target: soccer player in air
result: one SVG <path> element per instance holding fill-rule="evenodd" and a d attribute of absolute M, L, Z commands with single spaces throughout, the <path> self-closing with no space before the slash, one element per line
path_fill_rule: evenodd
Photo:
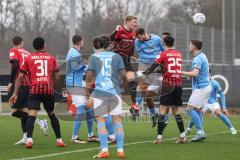
<path fill-rule="evenodd" d="M 136 93 L 137 83 L 135 82 L 135 78 L 133 70 L 133 67 L 131 63 L 131 58 L 134 54 L 134 43 L 136 34 L 135 31 L 137 28 L 137 17 L 129 15 L 125 17 L 123 26 L 117 27 L 117 29 L 111 36 L 111 40 L 114 41 L 114 52 L 119 54 L 122 58 L 127 72 L 127 82 L 131 97 L 132 105 L 131 109 L 130 107 L 130 112 L 134 115 L 138 115 L 139 109 L 139 108 L 136 102 Z"/>
<path fill-rule="evenodd" d="M 232 135 L 233 133 L 233 135 L 237 134 L 237 131 L 233 126 L 229 118 L 228 119 L 229 114 L 226 106 L 225 95 L 223 90 L 217 80 L 211 79 L 211 88 L 212 88 L 211 92 L 210 97 L 207 103 L 204 105 L 203 112 L 204 113 L 209 110 L 214 114 L 218 116 L 229 129 Z M 191 130 L 194 124 L 193 124 L 192 120 L 191 120 L 187 129 L 187 133 L 190 133 Z M 221 103 L 221 108 L 218 102 L 218 100 L 217 96 L 220 95 Z"/>
<path fill-rule="evenodd" d="M 167 50 L 158 55 L 156 59 L 154 64 L 150 65 L 152 66 L 146 70 L 143 74 L 149 74 L 153 72 L 159 65 L 160 64 L 162 69 L 163 79 L 161 92 L 160 103 L 158 122 L 158 134 L 157 138 L 153 143 L 157 144 L 161 144 L 163 141 L 163 131 L 165 128 L 165 119 L 166 115 L 168 112 L 168 108 L 171 107 L 180 132 L 180 135 L 176 143 L 186 143 L 187 139 L 185 133 L 183 119 L 178 110 L 178 106 L 182 106 L 182 98 L 181 100 L 182 92 L 182 77 L 181 73 L 182 63 L 182 54 L 176 50 L 174 48 L 174 39 L 172 36 L 168 36 L 164 38 L 163 42 L 166 49 Z"/>
<path fill-rule="evenodd" d="M 22 144 L 26 143 L 27 134 L 26 136 L 26 124 L 28 116 L 27 97 L 28 97 L 29 85 L 29 74 L 27 73 L 23 78 L 22 82 L 21 82 L 18 94 L 18 97 L 15 103 L 11 105 L 11 110 L 12 116 L 20 119 L 23 133 L 23 138 L 14 145 Z M 8 84 L 8 93 L 11 97 L 14 91 L 16 78 L 18 77 L 20 70 L 20 68 L 23 64 L 25 60 L 30 53 L 26 50 L 23 47 L 23 40 L 20 36 L 15 36 L 12 40 L 13 47 L 9 52 L 9 61 L 11 64 L 11 71 L 10 80 Z M 48 127 L 47 120 L 42 120 L 36 119 L 36 122 L 44 132 L 44 136 L 48 134 Z"/>
<path fill-rule="evenodd" d="M 73 124 L 73 130 L 71 142 L 79 144 L 86 143 L 86 142 L 80 139 L 78 134 L 82 123 L 84 114 L 86 113 L 86 120 L 88 131 L 88 137 L 87 141 L 90 142 L 94 142 L 98 141 L 98 139 L 93 133 L 93 126 L 94 112 L 93 107 L 88 108 L 86 105 L 86 100 L 84 95 L 83 94 L 84 90 L 83 81 L 84 76 L 87 67 L 86 60 L 84 60 L 81 54 L 81 49 L 83 46 L 84 41 L 81 35 L 74 35 L 72 38 L 73 46 L 68 52 L 66 59 L 66 86 L 73 105 L 70 106 L 75 106 L 77 107 L 73 110 L 76 110 L 75 116 Z M 74 108 L 70 108 L 71 111 Z"/>
<path fill-rule="evenodd" d="M 119 159 L 124 157 L 123 145 L 124 139 L 124 134 L 122 122 L 121 118 L 122 110 L 122 100 L 120 96 L 120 81 L 119 76 L 125 79 L 126 73 L 124 64 L 122 58 L 117 54 L 113 52 L 109 51 L 111 44 L 110 37 L 105 35 L 101 35 L 99 40 L 99 44 L 93 43 L 94 48 L 98 48 L 98 45 L 100 45 L 101 50 L 98 50 L 93 54 L 89 57 L 88 64 L 88 69 L 86 78 L 86 82 L 87 90 L 91 88 L 91 84 L 95 82 L 95 88 L 91 95 L 94 99 L 94 110 L 98 125 L 98 133 L 100 140 L 100 144 L 101 150 L 98 155 L 94 156 L 94 158 L 109 158 L 108 142 L 107 144 L 108 138 L 108 132 L 106 128 L 106 118 L 108 114 L 112 116 L 114 125 L 116 138 L 117 142 L 117 150 Z M 90 92 L 88 90 L 86 93 L 86 97 L 90 96 Z"/>
<path fill-rule="evenodd" d="M 202 117 L 202 110 L 204 106 L 207 102 L 210 96 L 211 90 L 211 85 L 209 76 L 209 65 L 208 60 L 205 54 L 201 51 L 202 47 L 202 41 L 195 39 L 194 39 L 190 41 L 189 49 L 190 48 L 191 53 L 194 57 L 192 63 L 192 71 L 182 71 L 182 74 L 189 77 L 192 77 L 192 93 L 189 100 L 188 104 L 187 109 L 188 114 L 191 116 L 192 121 L 198 130 L 197 133 L 190 141 L 194 142 L 198 142 L 202 141 L 206 139 L 206 136 L 203 130 Z"/>
<path fill-rule="evenodd" d="M 138 56 L 139 64 L 138 71 L 143 72 L 147 70 L 155 61 L 157 55 L 164 51 L 164 47 L 163 47 L 161 39 L 159 36 L 152 34 L 147 34 L 143 28 L 138 28 L 136 31 L 135 49 Z M 156 69 L 155 73 L 153 73 L 149 75 L 145 75 L 141 77 L 137 88 L 137 91 L 146 91 L 145 101 L 147 102 L 147 105 L 151 113 L 152 117 L 152 127 L 155 127 L 157 118 L 157 115 L 155 110 L 153 97 L 157 95 L 158 92 L 161 87 L 162 79 L 161 69 L 159 65 L 158 69 Z"/>
<path fill-rule="evenodd" d="M 54 112 L 55 101 L 54 100 L 54 83 L 59 77 L 59 72 L 57 63 L 55 57 L 54 57 L 46 52 L 46 45 L 44 39 L 40 37 L 38 37 L 33 40 L 33 45 L 35 52 L 28 56 L 25 60 L 23 64 L 20 69 L 19 75 L 16 81 L 14 93 L 13 94 L 9 101 L 13 105 L 16 101 L 20 90 L 19 89 L 25 75 L 29 72 L 30 80 L 30 86 L 28 98 L 27 102 L 28 106 L 28 117 L 26 125 L 27 137 L 27 141 L 25 147 L 28 148 L 32 148 L 33 142 L 32 136 L 34 128 L 34 123 L 36 119 L 37 114 L 40 109 L 40 105 L 42 102 L 44 107 L 47 112 L 49 119 L 50 117 L 52 127 L 56 136 L 57 142 L 57 147 L 64 147 L 65 145 L 61 138 L 60 125 L 58 120 Z"/>

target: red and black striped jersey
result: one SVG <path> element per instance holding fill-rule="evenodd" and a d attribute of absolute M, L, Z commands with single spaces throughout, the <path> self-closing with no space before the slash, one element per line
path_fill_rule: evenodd
<path fill-rule="evenodd" d="M 58 71 L 58 66 L 55 57 L 45 52 L 35 52 L 33 53 L 27 57 L 24 63 L 21 67 L 21 72 L 25 73 L 29 72 L 30 76 L 30 88 L 29 93 L 32 94 L 38 95 L 41 94 L 45 94 L 49 95 L 53 94 L 54 86 L 54 73 Z"/>
<path fill-rule="evenodd" d="M 20 68 L 22 64 L 23 66 L 25 59 L 31 54 L 28 51 L 23 48 L 13 48 L 9 50 L 9 62 L 12 63 L 13 61 L 17 61 L 18 63 L 18 68 L 16 74 L 14 75 L 14 79 L 13 84 L 15 84 L 15 82 L 19 74 Z M 25 74 L 22 81 L 21 86 L 28 86 L 29 84 L 29 74 L 27 74 L 29 73 Z"/>
<path fill-rule="evenodd" d="M 182 65 L 182 54 L 179 52 L 173 49 L 169 49 L 163 52 L 158 55 L 155 61 L 156 63 L 161 64 L 162 71 L 163 77 L 163 82 L 168 85 L 171 86 L 182 86 L 182 69 L 181 71 Z"/>
<path fill-rule="evenodd" d="M 124 56 L 129 57 L 133 55 L 134 53 L 134 43 L 136 35 L 135 31 L 129 31 L 124 28 L 125 27 L 120 27 L 120 28 L 116 33 L 114 37 L 114 43 L 115 47 L 114 48 L 114 52 L 115 52 Z"/>

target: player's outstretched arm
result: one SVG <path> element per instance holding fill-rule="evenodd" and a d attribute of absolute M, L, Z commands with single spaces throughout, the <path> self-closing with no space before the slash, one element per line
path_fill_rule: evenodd
<path fill-rule="evenodd" d="M 154 63 L 147 69 L 147 70 L 143 72 L 143 74 L 148 75 L 154 71 L 159 65 L 160 64 Z"/>
<path fill-rule="evenodd" d="M 199 75 L 199 69 L 194 69 L 191 71 L 186 72 L 188 71 L 182 71 L 182 75 L 190 77 L 195 77 Z"/>
<path fill-rule="evenodd" d="M 14 104 L 16 102 L 18 93 L 20 86 L 21 83 L 23 79 L 24 73 L 20 72 L 18 77 L 15 83 L 15 88 L 14 92 L 12 96 L 9 100 L 10 105 Z"/>

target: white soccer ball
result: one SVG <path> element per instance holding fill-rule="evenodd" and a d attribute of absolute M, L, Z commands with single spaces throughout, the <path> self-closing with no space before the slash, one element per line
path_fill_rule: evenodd
<path fill-rule="evenodd" d="M 206 18 L 204 14 L 202 13 L 195 13 L 193 17 L 193 22 L 196 24 L 203 24 L 206 20 Z"/>

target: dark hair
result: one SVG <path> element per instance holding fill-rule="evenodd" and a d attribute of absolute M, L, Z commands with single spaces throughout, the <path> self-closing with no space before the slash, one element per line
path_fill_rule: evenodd
<path fill-rule="evenodd" d="M 202 48 L 202 44 L 203 45 L 201 40 L 196 39 L 192 39 L 190 42 L 199 50 L 203 49 Z"/>
<path fill-rule="evenodd" d="M 145 30 L 142 28 L 138 28 L 136 31 L 136 36 L 145 34 Z"/>
<path fill-rule="evenodd" d="M 163 32 L 162 35 L 171 36 L 171 33 L 169 32 Z"/>
<path fill-rule="evenodd" d="M 174 37 L 170 36 L 166 36 L 163 40 L 166 46 L 169 47 L 173 47 L 174 45 L 174 41 L 175 41 Z"/>
<path fill-rule="evenodd" d="M 98 36 L 94 38 L 93 43 L 93 47 L 96 49 L 104 49 L 110 51 L 114 48 L 114 47 L 111 42 L 110 36 L 106 35 L 103 34 L 103 35 Z"/>
<path fill-rule="evenodd" d="M 74 45 L 75 45 L 82 41 L 83 39 L 81 35 L 75 35 L 72 37 L 72 41 Z"/>
<path fill-rule="evenodd" d="M 22 38 L 19 36 L 15 36 L 14 38 L 13 36 L 12 42 L 14 46 L 18 46 L 19 45 L 23 42 L 23 38 Z"/>
<path fill-rule="evenodd" d="M 111 43 L 111 41 L 110 36 L 106 35 L 101 35 L 99 38 L 99 42 L 100 48 L 107 49 Z"/>
<path fill-rule="evenodd" d="M 40 50 L 44 49 L 45 45 L 45 41 L 44 38 L 40 37 L 38 37 L 34 39 L 33 42 L 33 46 L 35 50 Z"/>
<path fill-rule="evenodd" d="M 98 36 L 94 38 L 93 41 L 93 47 L 96 49 L 101 49 L 99 41 L 100 39 L 100 37 Z"/>

